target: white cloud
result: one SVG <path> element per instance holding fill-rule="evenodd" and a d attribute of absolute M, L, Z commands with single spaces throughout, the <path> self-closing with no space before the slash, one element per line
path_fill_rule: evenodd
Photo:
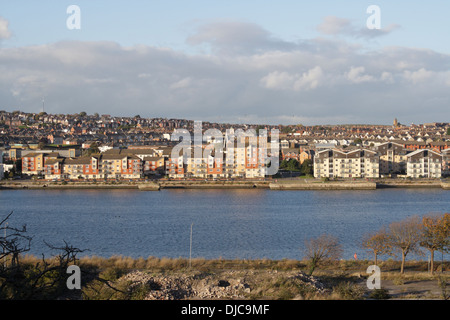
<path fill-rule="evenodd" d="M 262 85 L 266 88 L 271 89 L 290 89 L 292 86 L 294 79 L 295 81 L 295 76 L 291 75 L 287 72 L 284 72 L 275 71 L 271 72 L 260 80 Z"/>
<path fill-rule="evenodd" d="M 332 35 L 336 35 L 344 33 L 351 33 L 353 29 L 353 28 L 349 19 L 340 18 L 335 16 L 326 16 L 321 24 L 318 25 L 317 30 L 324 34 Z"/>
<path fill-rule="evenodd" d="M 365 67 L 361 66 L 357 67 L 352 66 L 348 72 L 346 74 L 346 78 L 352 82 L 357 83 L 372 81 L 374 80 L 374 77 L 370 75 L 366 74 L 364 74 L 365 70 Z"/>
<path fill-rule="evenodd" d="M 294 89 L 296 90 L 307 89 L 314 89 L 318 87 L 320 81 L 323 77 L 323 72 L 320 66 L 317 66 L 313 68 L 304 73 L 296 80 L 294 84 Z"/>
<path fill-rule="evenodd" d="M 401 27 L 397 24 L 390 24 L 385 27 L 378 29 L 369 29 L 365 26 L 361 27 L 357 27 L 353 25 L 351 20 L 334 16 L 326 16 L 321 24 L 318 25 L 317 30 L 323 34 L 336 36 L 341 35 L 348 36 L 356 38 L 364 38 L 368 39 L 382 36 L 386 35 Z"/>
<path fill-rule="evenodd" d="M 190 77 L 186 77 L 174 83 L 170 86 L 173 90 L 174 89 L 186 88 L 190 86 L 192 82 L 192 79 Z"/>
<path fill-rule="evenodd" d="M 433 72 L 425 69 L 426 68 L 422 68 L 416 71 L 412 71 L 406 70 L 404 73 L 404 78 L 409 81 L 410 81 L 415 84 L 425 81 L 429 80 L 433 75 Z"/>
<path fill-rule="evenodd" d="M 186 42 L 191 45 L 209 45 L 214 53 L 227 54 L 233 55 L 251 53 L 262 52 L 267 50 L 280 49 L 286 50 L 296 47 L 294 43 L 287 42 L 272 36 L 268 31 L 256 24 L 232 20 L 228 20 L 224 19 L 206 24 L 199 27 L 194 34 L 189 37 Z"/>
<path fill-rule="evenodd" d="M 262 78 L 260 82 L 265 88 L 272 89 L 290 90 L 297 91 L 313 89 L 317 88 L 321 79 L 323 78 L 323 72 L 321 67 L 317 66 L 301 74 L 290 74 L 287 72 L 283 72 L 275 71 L 271 72 Z"/>
<path fill-rule="evenodd" d="M 11 37 L 11 33 L 8 27 L 9 23 L 7 20 L 0 16 L 0 40 L 5 39 L 7 39 Z"/>
<path fill-rule="evenodd" d="M 305 124 L 366 122 L 390 124 L 395 116 L 403 122 L 437 121 L 430 112 L 430 108 L 441 118 L 450 118 L 448 89 L 450 84 L 450 56 L 430 50 L 396 47 L 382 48 L 375 51 L 367 50 L 361 45 L 340 39 L 320 38 L 288 42 L 277 38 L 257 25 L 242 23 L 227 24 L 221 20 L 220 23 L 206 26 L 190 37 L 189 42 L 195 45 L 209 44 L 212 50 L 206 54 L 189 54 L 172 49 L 147 46 L 124 47 L 114 42 L 59 42 L 45 45 L 13 48 L 0 48 L 0 99 L 3 109 L 19 109 L 30 112 L 40 111 L 42 95 L 46 97 L 46 111 L 57 113 L 94 112 L 121 115 L 138 114 L 151 117 L 171 117 L 210 121 L 246 121 L 268 123 L 300 121 Z M 328 32 L 340 32 L 347 27 L 344 20 L 329 27 Z"/>
<path fill-rule="evenodd" d="M 387 83 L 393 83 L 394 81 L 394 79 L 392 73 L 384 71 L 383 71 L 380 78 L 381 80 Z"/>

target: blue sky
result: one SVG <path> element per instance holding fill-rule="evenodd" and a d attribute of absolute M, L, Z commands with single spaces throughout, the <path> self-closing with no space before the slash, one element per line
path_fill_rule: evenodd
<path fill-rule="evenodd" d="M 448 40 L 450 1 L 363 1 L 359 0 L 329 1 L 208 1 L 204 0 L 178 1 L 105 1 L 101 0 L 71 1 L 8 1 L 0 0 L 0 109 L 36 112 L 42 96 L 46 96 L 47 111 L 57 113 L 73 113 L 82 111 L 126 115 L 177 117 L 198 120 L 239 122 L 324 124 L 331 123 L 391 123 L 394 116 L 405 123 L 413 123 L 450 120 L 448 92 L 450 88 L 450 44 Z M 381 33 L 370 33 L 366 26 L 368 5 L 378 5 L 381 10 Z M 81 30 L 67 30 L 67 7 L 74 4 L 81 8 Z"/>
<path fill-rule="evenodd" d="M 284 39 L 290 40 L 317 36 L 316 26 L 327 16 L 335 16 L 350 19 L 363 27 L 369 15 L 365 12 L 368 6 L 374 4 L 381 8 L 382 27 L 392 23 L 400 25 L 402 29 L 378 44 L 427 48 L 443 52 L 450 52 L 450 43 L 446 40 L 450 26 L 448 15 L 450 11 L 450 2 L 444 0 L 440 1 L 366 1 L 356 0 L 334 1 L 304 1 L 284 0 L 275 2 L 264 0 L 238 1 L 190 0 L 146 1 L 142 0 L 120 1 L 89 0 L 67 1 L 46 0 L 36 1 L 2 1 L 0 3 L 0 15 L 9 21 L 14 36 L 3 46 L 23 46 L 48 43 L 64 40 L 78 40 L 93 41 L 106 40 L 115 41 L 126 46 L 139 44 L 185 48 L 185 39 L 196 25 L 216 19 L 232 19 L 255 23 Z M 71 4 L 77 5 L 81 8 L 82 30 L 69 31 L 64 24 L 67 18 L 66 9 Z"/>

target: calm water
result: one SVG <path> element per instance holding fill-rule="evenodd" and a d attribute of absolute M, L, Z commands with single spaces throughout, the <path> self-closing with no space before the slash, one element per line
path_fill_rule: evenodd
<path fill-rule="evenodd" d="M 33 237 L 31 254 L 55 254 L 45 246 L 44 241 L 56 246 L 63 246 L 64 240 L 76 247 L 89 250 L 84 254 L 108 257 L 114 255 L 137 257 L 189 257 L 190 226 L 193 222 L 192 256 L 208 258 L 243 258 L 298 259 L 302 257 L 301 247 L 306 239 L 325 233 L 338 237 L 344 248 L 344 258 L 352 258 L 355 251 L 361 259 L 372 257 L 360 248 L 361 237 L 365 234 L 412 215 L 422 215 L 432 212 L 439 213 L 450 212 L 450 192 L 439 189 L 389 189 L 370 191 L 281 191 L 259 190 L 177 190 L 154 192 L 145 192 L 134 190 L 6 190 L 0 191 L 0 219 L 13 210 L 14 214 L 9 221 L 9 226 L 27 225 L 27 234 Z"/>

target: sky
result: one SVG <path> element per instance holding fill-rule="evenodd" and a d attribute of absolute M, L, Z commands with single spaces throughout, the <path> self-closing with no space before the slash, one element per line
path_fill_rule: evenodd
<path fill-rule="evenodd" d="M 334 1 L 198 0 L 146 1 L 142 0 L 118 1 L 91 0 L 87 1 L 27 0 L 12 1 L 0 0 L 0 110 L 34 112 L 42 112 L 43 104 L 47 113 L 70 114 L 81 112 L 128 116 L 175 118 L 228 123 L 289 124 L 317 125 L 324 124 L 391 124 L 395 117 L 403 124 L 437 122 L 450 122 L 450 44 L 448 40 L 450 1 L 370 1 L 354 0 Z M 380 29 L 369 29 L 366 21 L 372 22 L 373 11 L 366 11 L 372 4 L 379 7 Z M 67 10 L 72 4 L 79 7 L 79 16 Z M 68 27 L 67 21 L 79 23 L 79 29 Z"/>

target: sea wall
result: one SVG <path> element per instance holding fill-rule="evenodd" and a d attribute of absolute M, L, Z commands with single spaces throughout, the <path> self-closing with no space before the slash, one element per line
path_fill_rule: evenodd
<path fill-rule="evenodd" d="M 450 190 L 450 183 L 448 182 L 443 182 L 442 181 L 441 186 L 444 190 Z"/>
<path fill-rule="evenodd" d="M 404 180 L 400 181 L 395 180 L 391 181 L 387 181 L 377 182 L 377 188 L 441 188 L 445 189 L 449 187 L 449 183 L 442 182 L 438 180 Z"/>
<path fill-rule="evenodd" d="M 274 179 L 267 181 L 250 181 L 246 180 L 234 181 L 216 181 L 166 180 L 154 182 L 124 182 L 120 183 L 102 182 L 67 182 L 33 181 L 2 181 L 0 184 L 0 189 L 97 189 L 133 189 L 145 191 L 158 191 L 164 189 L 259 189 L 282 190 L 371 190 L 389 188 L 440 188 L 446 190 L 450 190 L 450 182 L 437 180 L 388 180 L 360 181 L 356 180 L 330 181 L 324 181 L 316 179 Z"/>
<path fill-rule="evenodd" d="M 158 183 L 162 189 L 171 189 L 175 188 L 192 189 L 242 189 L 265 188 L 263 189 L 269 188 L 269 182 L 261 181 L 163 181 Z"/>
<path fill-rule="evenodd" d="M 271 183 L 269 186 L 271 190 L 375 190 L 377 186 L 375 182 L 340 182 L 342 181 L 334 182 L 336 181 L 329 182 L 310 181 L 308 182 L 281 182 Z"/>
<path fill-rule="evenodd" d="M 0 189 L 30 189 L 34 190 L 39 189 L 39 190 L 52 189 L 138 189 L 138 184 L 122 184 L 92 183 L 78 182 L 72 183 L 50 182 L 13 182 L 11 183 L 4 183 L 0 184 Z"/>

